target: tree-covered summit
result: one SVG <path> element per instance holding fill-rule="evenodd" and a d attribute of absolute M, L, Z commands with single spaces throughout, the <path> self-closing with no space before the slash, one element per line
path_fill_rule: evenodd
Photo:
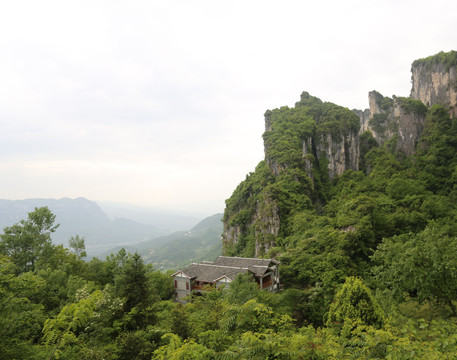
<path fill-rule="evenodd" d="M 447 104 L 434 104 L 427 106 L 419 100 L 405 97 L 384 97 L 376 92 L 369 93 L 372 99 L 371 118 L 361 127 L 362 118 L 345 108 L 321 101 L 305 92 L 293 108 L 285 107 L 266 112 L 265 151 L 265 160 L 240 184 L 226 203 L 224 218 L 224 251 L 229 255 L 277 257 L 281 262 L 281 272 L 284 283 L 302 292 L 301 313 L 304 319 L 314 324 L 323 324 L 329 306 L 335 295 L 335 289 L 351 276 L 362 277 L 377 291 L 388 293 L 396 299 L 395 306 L 405 301 L 415 301 L 419 304 L 432 303 L 438 306 L 444 314 L 455 315 L 455 303 L 451 299 L 454 287 L 451 273 L 455 267 L 453 255 L 445 256 L 444 247 L 452 248 L 457 236 L 455 221 L 457 214 L 457 119 L 448 111 Z M 357 166 L 351 166 L 348 155 L 353 145 L 356 149 Z M 408 128 L 414 131 L 414 141 L 397 146 L 402 139 L 409 137 Z M 344 164 L 343 171 L 332 177 L 331 169 L 339 164 Z M 406 146 L 414 147 L 408 152 L 400 151 Z"/>
<path fill-rule="evenodd" d="M 434 64 L 441 64 L 445 66 L 448 70 L 450 67 L 457 66 L 457 51 L 452 50 L 448 52 L 442 51 L 434 55 L 423 58 L 416 60 L 412 63 L 412 66 L 415 67 L 421 66 L 430 67 Z"/>

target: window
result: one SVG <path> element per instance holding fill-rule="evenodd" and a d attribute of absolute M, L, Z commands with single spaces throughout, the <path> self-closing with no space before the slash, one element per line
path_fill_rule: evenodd
<path fill-rule="evenodd" d="M 186 282 L 186 290 L 189 290 L 189 282 Z"/>
<path fill-rule="evenodd" d="M 174 287 L 177 288 L 178 287 L 177 282 L 177 280 L 174 280 Z"/>

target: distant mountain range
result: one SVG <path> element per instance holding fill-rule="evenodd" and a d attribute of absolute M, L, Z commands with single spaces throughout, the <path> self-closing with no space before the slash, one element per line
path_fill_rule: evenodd
<path fill-rule="evenodd" d="M 54 243 L 67 245 L 71 236 L 78 235 L 86 239 L 86 249 L 89 256 L 97 256 L 106 252 L 116 246 L 126 246 L 147 241 L 154 243 L 154 239 L 169 234 L 178 230 L 187 230 L 197 223 L 200 219 L 191 216 L 162 212 L 155 209 L 129 207 L 118 205 L 114 203 L 103 203 L 104 210 L 96 202 L 83 198 L 72 199 L 68 198 L 60 199 L 46 199 L 0 200 L 0 230 L 27 218 L 27 214 L 37 207 L 47 206 L 56 216 L 56 221 L 60 226 L 52 237 Z M 123 214 L 127 217 L 119 216 Z"/>

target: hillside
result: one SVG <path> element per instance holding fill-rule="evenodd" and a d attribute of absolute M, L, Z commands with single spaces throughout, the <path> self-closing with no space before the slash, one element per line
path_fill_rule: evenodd
<path fill-rule="evenodd" d="M 265 157 L 236 189 L 226 203 L 223 238 L 225 255 L 278 257 L 282 264 L 282 282 L 305 290 L 305 298 L 319 294 L 319 298 L 309 298 L 304 317 L 320 324 L 337 285 L 343 283 L 346 277 L 356 275 L 403 295 L 405 290 L 413 298 L 448 302 L 448 311 L 456 312 L 448 293 L 423 289 L 426 280 L 417 279 L 420 264 L 452 263 L 449 267 L 457 270 L 457 259 L 444 257 L 445 248 L 455 246 L 457 207 L 457 123 L 455 116 L 457 51 L 415 61 L 412 66 L 413 80 L 411 97 L 386 97 L 375 91 L 369 93 L 369 109 L 362 111 L 349 109 L 323 101 L 304 92 L 294 108 L 284 107 L 266 112 L 264 140 Z M 401 276 L 389 268 L 395 264 L 399 267 L 394 271 L 404 271 Z M 403 253 L 411 254 L 409 258 L 400 258 Z M 321 301 L 319 307 L 313 301 Z"/>
<path fill-rule="evenodd" d="M 455 59 L 457 52 L 450 52 L 415 61 L 412 67 L 413 79 L 411 97 L 385 97 L 375 90 L 369 93 L 369 110 L 352 110 L 323 101 L 304 92 L 294 108 L 284 107 L 265 112 L 265 126 L 264 139 L 265 157 L 238 187 L 227 201 L 224 216 L 224 251 L 228 254 L 242 254 L 248 256 L 259 256 L 266 253 L 292 233 L 293 217 L 304 211 L 319 215 L 325 212 L 325 207 L 340 196 L 342 184 L 347 177 L 359 177 L 355 184 L 370 180 L 377 181 L 376 167 L 382 162 L 395 161 L 399 169 L 409 170 L 408 175 L 398 172 L 390 174 L 392 178 L 400 177 L 417 179 L 424 191 L 449 194 L 453 188 L 437 189 L 438 185 L 448 184 L 453 175 L 453 153 L 439 154 L 431 153 L 441 146 L 451 146 L 454 124 L 450 117 L 457 103 L 456 92 L 457 79 Z M 430 159 L 426 167 L 438 166 L 444 170 L 440 173 L 432 172 L 426 176 L 418 164 L 424 165 Z M 442 144 L 444 137 L 451 138 L 451 143 Z M 435 157 L 442 154 L 445 159 Z M 441 184 L 431 184 L 437 180 Z"/>
<path fill-rule="evenodd" d="M 190 214 L 185 212 L 154 207 L 104 201 L 97 201 L 97 203 L 103 211 L 107 214 L 110 219 L 114 219 L 118 218 L 129 219 L 139 223 L 153 226 L 160 229 L 165 229 L 170 232 L 187 230 L 199 222 L 206 215 L 196 214 Z"/>
<path fill-rule="evenodd" d="M 197 262 L 203 260 L 213 260 L 222 253 L 222 248 L 221 235 L 223 226 L 221 220 L 223 214 L 216 214 L 204 219 L 188 231 L 180 231 L 167 235 L 158 237 L 151 240 L 128 246 L 119 246 L 108 251 L 105 255 L 119 251 L 122 247 L 129 252 L 137 252 L 141 255 L 145 262 L 152 264 L 157 268 L 164 270 L 173 269 L 187 265 L 192 262 Z"/>

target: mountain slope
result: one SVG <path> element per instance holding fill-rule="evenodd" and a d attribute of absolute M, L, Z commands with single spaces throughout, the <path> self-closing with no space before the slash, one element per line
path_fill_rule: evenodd
<path fill-rule="evenodd" d="M 354 111 L 323 102 L 305 92 L 293 108 L 284 107 L 266 112 L 265 157 L 237 188 L 226 202 L 224 217 L 223 247 L 224 255 L 255 257 L 278 257 L 281 263 L 281 283 L 299 289 L 298 309 L 305 320 L 317 325 L 323 325 L 323 320 L 337 289 L 350 276 L 361 276 L 373 287 L 385 291 L 387 304 L 394 295 L 399 303 L 408 298 L 421 303 L 428 301 L 445 306 L 453 315 L 457 314 L 454 302 L 457 286 L 452 282 L 457 264 L 455 255 L 446 252 L 457 245 L 457 119 L 453 114 L 455 109 L 454 93 L 448 89 L 456 86 L 457 51 L 415 62 L 422 70 L 431 72 L 431 76 L 419 75 L 418 79 L 432 82 L 427 84 L 412 84 L 419 89 L 429 89 L 433 95 L 427 96 L 419 90 L 418 94 L 431 103 L 425 104 L 418 98 L 395 97 L 389 98 L 370 91 L 370 110 Z M 440 103 L 432 103 L 433 99 L 439 99 Z M 446 64 L 439 63 L 444 57 Z"/>
<path fill-rule="evenodd" d="M 417 147 L 433 121 L 440 121 L 440 115 L 432 110 L 433 101 L 440 101 L 446 111 L 454 112 L 456 99 L 454 91 L 457 81 L 457 51 L 415 61 L 412 68 L 413 76 L 413 97 L 385 97 L 375 91 L 369 93 L 370 109 L 363 111 L 349 109 L 323 101 L 304 92 L 294 108 L 284 107 L 265 112 L 265 130 L 264 137 L 265 158 L 257 167 L 235 190 L 233 194 L 226 202 L 223 238 L 225 255 L 261 256 L 277 245 L 284 244 L 286 238 L 293 233 L 294 217 L 304 211 L 322 212 L 322 208 L 335 196 L 333 184 L 347 172 L 363 170 L 368 174 L 382 157 L 392 155 L 399 159 L 406 159 L 419 154 Z M 387 153 L 377 156 L 374 148 L 384 149 Z M 428 101 L 426 105 L 421 100 Z M 440 63 L 444 58 L 445 64 Z"/>
<path fill-rule="evenodd" d="M 130 252 L 139 252 L 146 263 L 150 263 L 159 268 L 164 269 L 174 269 L 178 267 L 187 265 L 192 262 L 196 262 L 202 260 L 213 260 L 222 253 L 222 244 L 221 240 L 222 226 L 222 214 L 216 214 L 203 220 L 195 226 L 190 231 L 181 231 L 133 245 L 123 247 Z M 110 250 L 110 253 L 115 252 L 123 248 L 120 246 Z"/>

